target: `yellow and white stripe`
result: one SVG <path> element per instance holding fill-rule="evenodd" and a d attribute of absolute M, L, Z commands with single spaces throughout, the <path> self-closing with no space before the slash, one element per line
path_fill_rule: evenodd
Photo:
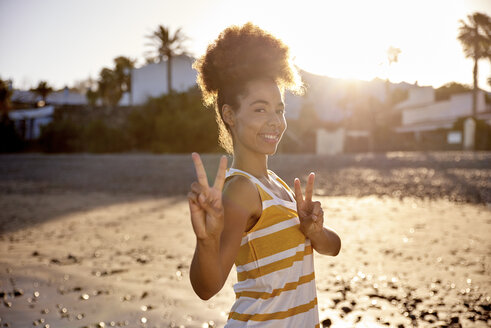
<path fill-rule="evenodd" d="M 236 300 L 231 309 L 225 328 L 254 327 L 271 327 L 275 328 L 302 327 L 311 328 L 320 327 L 319 322 L 312 247 L 310 240 L 303 235 L 299 228 L 299 221 L 293 192 L 284 181 L 268 169 L 270 176 L 281 184 L 288 193 L 293 201 L 282 200 L 278 197 L 255 177 L 248 173 L 237 169 L 229 168 L 226 176 L 241 175 L 247 177 L 256 185 L 262 201 L 262 214 L 253 228 L 243 234 L 239 251 L 235 263 L 238 281 L 234 286 Z"/>

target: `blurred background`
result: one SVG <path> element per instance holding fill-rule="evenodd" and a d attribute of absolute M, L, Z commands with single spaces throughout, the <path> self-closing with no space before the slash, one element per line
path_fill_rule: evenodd
<path fill-rule="evenodd" d="M 433 150 L 491 150 L 491 134 L 490 3 L 484 0 L 456 1 L 307 1 L 301 5 L 296 2 L 249 2 L 245 4 L 233 1 L 148 1 L 136 4 L 130 1 L 105 2 L 77 1 L 14 1 L 2 0 L 1 4 L 0 35 L 3 46 L 0 56 L 0 65 L 2 120 L 0 149 L 4 152 L 40 151 L 45 152 L 85 152 L 98 153 L 140 151 L 158 153 L 217 152 L 214 117 L 210 112 L 202 109 L 196 85 L 196 73 L 190 66 L 226 26 L 251 21 L 284 40 L 290 47 L 308 91 L 303 97 L 286 94 L 288 128 L 279 152 L 329 154 L 376 151 Z"/>
<path fill-rule="evenodd" d="M 209 301 L 199 300 L 189 284 L 189 266 L 196 245 L 185 196 L 195 176 L 190 152 L 199 151 L 211 180 L 215 177 L 221 150 L 217 144 L 217 130 L 213 109 L 203 107 L 192 64 L 225 27 L 250 21 L 283 40 L 289 47 L 307 88 L 304 96 L 285 95 L 288 129 L 268 166 L 292 186 L 295 176 L 305 182 L 308 172 L 316 171 L 315 198 L 322 202 L 326 225 L 338 232 L 342 240 L 342 251 L 337 257 L 315 255 L 319 313 L 322 327 L 491 327 L 491 280 L 491 0 L 258 1 L 214 0 L 150 1 L 0 0 L 0 327 L 223 327 L 235 298 L 232 287 L 236 279 L 233 269 L 223 289 Z"/>

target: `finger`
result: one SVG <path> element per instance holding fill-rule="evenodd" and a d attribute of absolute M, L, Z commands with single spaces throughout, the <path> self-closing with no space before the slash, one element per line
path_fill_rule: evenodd
<path fill-rule="evenodd" d="M 297 204 L 302 204 L 303 202 L 303 197 L 301 188 L 300 184 L 300 180 L 297 178 L 296 177 L 294 181 L 295 197 Z"/>
<path fill-rule="evenodd" d="M 208 182 L 207 176 L 202 162 L 200 157 L 198 153 L 192 152 L 192 157 L 194 164 L 198 180 L 200 184 L 204 187 L 209 187 Z"/>
<path fill-rule="evenodd" d="M 313 202 L 313 208 L 312 213 L 317 216 L 319 216 L 320 215 L 322 211 L 321 204 L 320 202 L 316 201 L 317 202 Z"/>
<path fill-rule="evenodd" d="M 191 191 L 197 194 L 199 194 L 206 191 L 204 187 L 196 181 L 191 184 Z"/>
<path fill-rule="evenodd" d="M 191 214 L 197 212 L 201 210 L 201 205 L 198 203 L 197 196 L 196 194 L 189 192 L 187 196 L 189 205 L 189 207 Z"/>
<path fill-rule="evenodd" d="M 226 156 L 222 156 L 220 160 L 220 162 L 216 178 L 214 184 L 214 188 L 219 189 L 217 190 L 222 190 L 223 188 L 224 183 L 226 174 L 227 164 L 227 160 Z"/>
<path fill-rule="evenodd" d="M 321 216 L 321 213 L 322 209 L 320 204 L 321 203 L 317 201 L 313 203 L 312 216 L 314 223 L 317 219 L 317 218 Z"/>
<path fill-rule="evenodd" d="M 310 203 L 312 199 L 313 191 L 314 187 L 315 173 L 311 172 L 309 175 L 306 187 L 305 194 L 305 201 L 308 203 Z"/>
<path fill-rule="evenodd" d="M 213 206 L 212 202 L 209 199 L 208 200 L 202 192 L 198 197 L 198 201 L 201 207 L 208 213 L 215 217 L 217 216 L 217 214 L 216 210 Z"/>
<path fill-rule="evenodd" d="M 198 204 L 198 194 L 194 192 L 190 191 L 187 196 L 189 200 L 197 204 Z"/>

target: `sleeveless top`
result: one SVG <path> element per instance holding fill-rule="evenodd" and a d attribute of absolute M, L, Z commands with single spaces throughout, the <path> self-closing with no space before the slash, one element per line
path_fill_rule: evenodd
<path fill-rule="evenodd" d="M 236 169 L 228 168 L 226 177 L 241 175 L 250 179 L 256 186 L 262 202 L 262 214 L 254 226 L 248 231 L 243 233 L 240 249 L 235 260 L 238 281 L 233 287 L 237 298 L 230 311 L 225 328 L 247 327 L 302 328 L 320 328 L 317 300 L 313 258 L 313 250 L 310 240 L 299 230 L 299 221 L 293 192 L 284 181 L 273 172 L 268 170 L 269 176 L 279 182 L 287 192 L 293 201 L 282 200 L 250 173 Z"/>

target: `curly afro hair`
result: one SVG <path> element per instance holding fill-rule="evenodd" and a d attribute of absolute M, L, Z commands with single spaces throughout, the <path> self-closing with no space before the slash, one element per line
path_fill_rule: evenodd
<path fill-rule="evenodd" d="M 192 67 L 198 72 L 197 82 L 202 94 L 203 103 L 207 106 L 214 105 L 216 117 L 219 129 L 219 144 L 229 153 L 233 153 L 233 145 L 229 127 L 224 122 L 221 110 L 224 104 L 228 104 L 235 110 L 239 107 L 238 96 L 245 94 L 247 81 L 259 78 L 269 78 L 274 80 L 278 85 L 281 91 L 288 90 L 295 94 L 300 95 L 304 93 L 304 87 L 299 74 L 290 57 L 289 48 L 279 39 L 250 22 L 248 22 L 242 26 L 232 25 L 221 32 L 217 39 L 208 46 L 206 53 L 194 62 Z"/>

